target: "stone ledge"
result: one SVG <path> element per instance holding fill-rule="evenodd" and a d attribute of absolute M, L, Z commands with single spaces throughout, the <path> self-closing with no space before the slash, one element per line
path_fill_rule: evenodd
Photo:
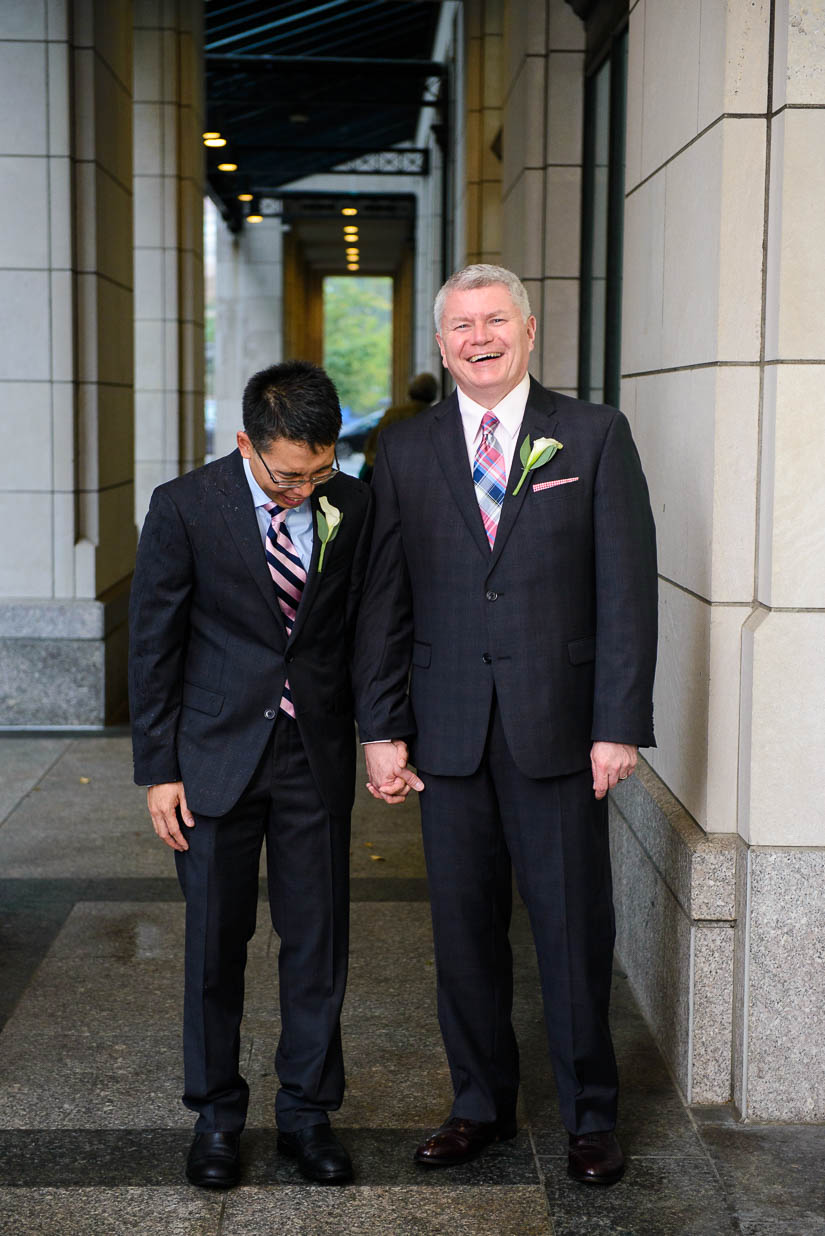
<path fill-rule="evenodd" d="M 738 843 L 736 834 L 707 834 L 701 829 L 645 761 L 640 759 L 636 774 L 611 792 L 614 805 L 688 918 L 693 921 L 732 922 L 736 919 L 735 875 Z"/>
<path fill-rule="evenodd" d="M 98 599 L 60 598 L 56 599 L 18 598 L 0 600 L 0 639 L 53 640 L 101 640 L 126 621 L 131 577 L 109 590 Z"/>

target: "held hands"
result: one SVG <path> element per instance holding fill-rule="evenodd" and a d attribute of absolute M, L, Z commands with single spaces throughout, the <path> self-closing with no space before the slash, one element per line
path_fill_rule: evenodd
<path fill-rule="evenodd" d="M 189 847 L 181 831 L 177 816 L 176 809 L 179 805 L 182 820 L 189 829 L 195 826 L 195 820 L 187 806 L 183 783 L 180 781 L 171 783 L 162 783 L 151 786 L 147 792 L 147 804 L 157 836 L 175 851 L 186 851 Z"/>
<path fill-rule="evenodd" d="M 591 764 L 593 776 L 593 787 L 596 799 L 602 799 L 610 788 L 614 787 L 620 780 L 624 780 L 634 772 L 638 757 L 638 748 L 632 745 L 617 743 L 598 741 L 593 743 L 591 750 Z"/>
<path fill-rule="evenodd" d="M 367 788 L 372 796 L 391 805 L 402 803 L 412 789 L 420 792 L 424 788 L 424 784 L 411 769 L 407 768 L 408 753 L 406 743 L 402 741 L 367 743 L 364 748 L 368 775 Z"/>

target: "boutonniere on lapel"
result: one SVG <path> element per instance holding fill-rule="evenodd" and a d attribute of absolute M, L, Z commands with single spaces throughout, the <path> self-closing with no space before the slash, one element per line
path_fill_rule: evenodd
<path fill-rule="evenodd" d="M 325 496 L 321 496 L 319 502 L 320 509 L 316 510 L 316 520 L 321 546 L 318 567 L 318 572 L 322 572 L 326 548 L 329 543 L 334 540 L 338 533 L 343 517 L 342 512 L 331 503 Z"/>
<path fill-rule="evenodd" d="M 552 438 L 537 438 L 532 445 L 528 434 L 522 442 L 519 454 L 523 469 L 522 475 L 514 491 L 513 496 L 518 494 L 529 472 L 541 467 L 552 459 L 556 452 L 563 448 L 563 444 Z"/>

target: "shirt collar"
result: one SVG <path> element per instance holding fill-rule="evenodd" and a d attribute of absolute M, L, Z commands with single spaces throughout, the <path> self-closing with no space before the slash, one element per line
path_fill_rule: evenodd
<path fill-rule="evenodd" d="M 243 462 L 244 469 L 247 481 L 256 509 L 264 506 L 272 502 L 272 499 L 265 493 L 257 482 L 252 472 L 250 464 L 248 459 L 244 457 Z M 305 499 L 300 505 L 289 509 L 291 513 L 299 511 L 303 512 L 308 508 L 309 499 Z"/>
<path fill-rule="evenodd" d="M 499 421 L 501 427 L 511 438 L 516 435 L 522 422 L 530 388 L 530 380 L 529 373 L 525 373 L 523 379 L 492 409 Z M 480 431 L 482 418 L 488 409 L 473 400 L 457 386 L 459 409 L 463 420 L 470 423 L 473 429 L 473 436 L 477 437 Z"/>

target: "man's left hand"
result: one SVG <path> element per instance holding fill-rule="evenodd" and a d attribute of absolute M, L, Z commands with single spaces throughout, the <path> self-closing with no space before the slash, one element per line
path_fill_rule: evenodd
<path fill-rule="evenodd" d="M 601 741 L 593 742 L 591 750 L 591 764 L 593 776 L 593 787 L 596 799 L 602 799 L 620 780 L 624 780 L 634 772 L 638 758 L 638 746 Z"/>

